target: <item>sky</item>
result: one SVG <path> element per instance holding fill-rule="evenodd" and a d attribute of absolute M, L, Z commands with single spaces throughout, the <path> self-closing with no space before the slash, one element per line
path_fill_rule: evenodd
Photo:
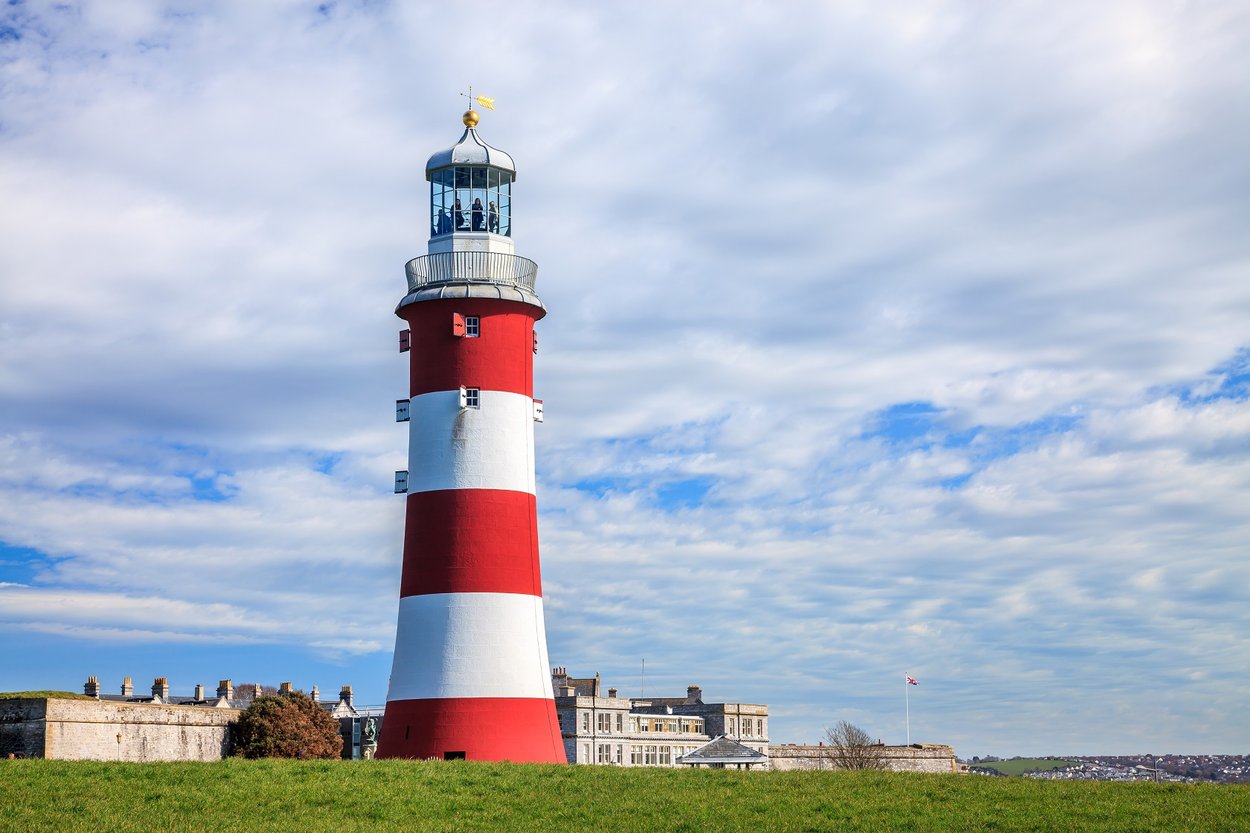
<path fill-rule="evenodd" d="M 678 695 L 698 683 L 707 701 L 768 703 L 772 743 L 813 742 L 843 718 L 892 743 L 911 740 L 953 744 L 958 755 L 1250 752 L 1250 153 L 1250 9 L 1234 2 L 412 3 L 360 2 L 9 2 L 0 8 L 0 690 L 77 689 L 93 674 L 107 691 L 167 675 L 176 694 L 223 679 L 354 689 L 358 703 L 384 703 L 398 601 L 404 499 L 392 493 L 393 472 L 406 466 L 406 432 L 392 411 L 407 385 L 393 308 L 405 293 L 404 262 L 427 251 L 425 160 L 459 139 L 466 88 L 497 98 L 478 133 L 517 160 L 514 219 L 517 253 L 535 260 L 544 305 L 534 388 L 547 413 L 536 434 L 539 522 L 550 661 L 630 694 Z"/>

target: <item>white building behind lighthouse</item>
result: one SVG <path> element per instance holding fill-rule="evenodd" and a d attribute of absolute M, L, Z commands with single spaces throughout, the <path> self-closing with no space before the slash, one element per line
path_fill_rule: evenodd
<path fill-rule="evenodd" d="M 566 762 L 555 709 L 546 644 L 537 534 L 534 462 L 534 424 L 542 418 L 541 403 L 533 399 L 534 324 L 547 312 L 535 292 L 536 263 L 514 254 L 512 187 L 517 173 L 511 156 L 486 144 L 477 134 L 478 114 L 471 110 L 464 114 L 465 131 L 455 145 L 430 157 L 425 174 L 430 184 L 429 253 L 406 264 L 408 292 L 395 311 L 410 327 L 401 333 L 401 350 L 409 352 L 409 396 L 397 402 L 397 419 L 409 424 L 409 466 L 396 476 L 396 491 L 406 492 L 406 516 L 396 645 L 378 757 Z"/>

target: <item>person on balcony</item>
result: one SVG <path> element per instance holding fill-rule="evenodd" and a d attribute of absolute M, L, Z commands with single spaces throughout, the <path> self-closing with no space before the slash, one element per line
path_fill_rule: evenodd
<path fill-rule="evenodd" d="M 471 211 L 472 231 L 481 231 L 485 229 L 484 224 L 484 210 L 480 198 L 475 198 Z"/>
<path fill-rule="evenodd" d="M 499 212 L 495 202 L 490 200 L 488 210 L 488 231 L 498 233 L 499 231 Z"/>

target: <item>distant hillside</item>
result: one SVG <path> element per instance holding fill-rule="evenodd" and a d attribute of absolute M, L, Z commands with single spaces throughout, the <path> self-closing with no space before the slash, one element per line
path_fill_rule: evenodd
<path fill-rule="evenodd" d="M 1079 765 L 1078 761 L 1037 758 L 1015 758 L 1007 760 L 975 763 L 969 766 L 973 767 L 994 770 L 1004 775 L 1011 776 L 1020 776 L 1027 772 L 1048 771 L 1065 767 Z"/>

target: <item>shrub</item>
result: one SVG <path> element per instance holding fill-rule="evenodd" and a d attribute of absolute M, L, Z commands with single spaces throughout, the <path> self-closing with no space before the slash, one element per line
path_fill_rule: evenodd
<path fill-rule="evenodd" d="M 266 695 L 256 698 L 234 723 L 234 754 L 248 758 L 341 758 L 343 746 L 338 721 L 301 691 L 288 694 Z"/>

